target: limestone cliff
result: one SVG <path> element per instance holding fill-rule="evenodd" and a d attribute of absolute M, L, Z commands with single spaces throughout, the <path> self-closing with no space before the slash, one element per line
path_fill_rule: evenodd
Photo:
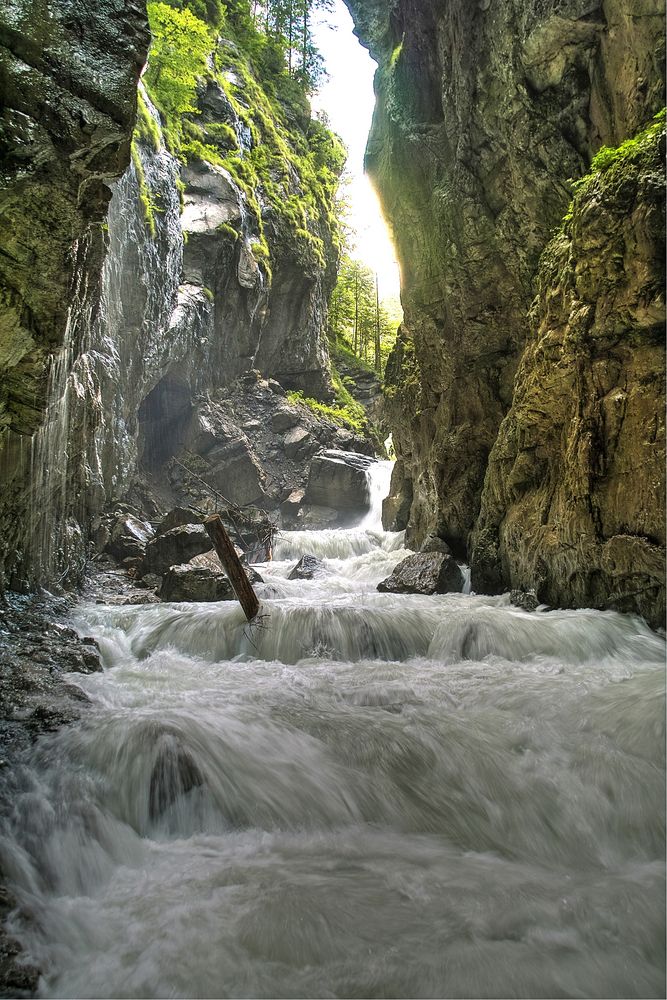
<path fill-rule="evenodd" d="M 390 415 L 405 484 L 412 494 L 409 535 L 418 541 L 432 526 L 440 530 L 457 554 L 463 555 L 477 514 L 488 454 L 511 399 L 513 378 L 528 329 L 526 314 L 533 294 L 532 283 L 539 256 L 570 201 L 569 179 L 583 174 L 600 142 L 613 145 L 642 126 L 662 104 L 662 3 L 658 0 L 636 4 L 574 0 L 565 3 L 507 0 L 432 2 L 348 0 L 361 38 L 378 62 L 376 112 L 366 158 L 391 223 L 401 263 L 406 340 L 414 344 L 414 377 L 420 386 L 417 405 L 401 406 L 402 369 L 394 363 L 388 392 L 397 391 Z"/>
<path fill-rule="evenodd" d="M 564 226 L 544 252 L 538 276 L 539 293 L 531 312 L 531 336 L 519 366 L 513 402 L 491 453 L 472 553 L 472 583 L 477 590 L 494 593 L 511 588 L 536 589 L 539 600 L 559 606 L 588 606 L 638 611 L 655 626 L 665 622 L 665 502 L 664 341 L 665 305 L 662 275 L 665 250 L 664 177 L 665 125 L 656 124 L 617 151 L 604 151 L 593 164 L 601 163 L 581 185 Z"/>
<path fill-rule="evenodd" d="M 0 121 L 0 241 L 3 251 L 0 257 L 0 431 L 9 430 L 29 436 L 41 424 L 50 354 L 60 346 L 64 336 L 76 244 L 93 222 L 103 221 L 110 196 L 108 182 L 122 174 L 129 161 L 131 133 L 135 117 L 137 80 L 146 57 L 149 37 L 144 6 L 140 3 L 105 0 L 92 5 L 63 0 L 45 5 L 6 0 L 0 14 L 0 85 L 4 104 Z"/>
<path fill-rule="evenodd" d="M 345 154 L 337 139 L 315 120 L 297 87 L 282 101 L 273 81 L 265 82 L 233 34 L 234 22 L 230 14 L 225 38 L 200 21 L 198 29 L 208 48 L 194 83 L 191 110 L 174 115 L 166 102 L 159 112 L 142 83 L 134 138 L 137 75 L 145 52 L 133 51 L 132 73 L 120 61 L 121 42 L 108 45 L 109 94 L 102 80 L 97 102 L 113 110 L 116 131 L 110 135 L 95 118 L 81 133 L 113 155 L 116 176 L 126 166 L 132 137 L 131 162 L 118 182 L 97 151 L 95 213 L 85 210 L 85 184 L 74 185 L 75 170 L 84 174 L 90 151 L 77 149 L 59 132 L 51 137 L 51 155 L 69 181 L 68 197 L 79 196 L 66 214 L 52 165 L 38 180 L 41 216 L 62 221 L 62 231 L 40 245 L 45 259 L 32 251 L 34 287 L 46 287 L 52 297 L 48 337 L 39 348 L 9 318 L 0 341 L 16 377 L 6 377 L 8 413 L 25 415 L 5 437 L 3 494 L 0 498 L 0 579 L 17 589 L 56 579 L 75 581 L 83 569 L 90 519 L 107 502 L 123 498 L 140 464 L 161 471 L 180 448 L 192 449 L 200 472 L 208 460 L 196 454 L 197 430 L 206 418 L 210 398 L 250 368 L 279 377 L 285 386 L 325 397 L 330 391 L 326 328 L 326 303 L 335 279 L 337 253 L 332 201 Z M 72 47 L 70 73 L 77 90 L 95 54 Z M 29 190 L 17 183 L 13 205 L 37 211 Z M 112 108 L 123 71 L 128 78 L 127 108 Z M 97 26 L 85 10 L 77 21 L 63 4 L 65 25 Z M 114 4 L 114 30 L 123 39 L 129 30 Z M 31 228 L 16 214 L 5 244 L 11 248 L 14 230 Z M 25 44 L 22 24 L 16 23 L 16 45 Z M 220 456 L 208 439 L 206 449 L 220 466 Z M 232 436 L 234 447 L 246 437 L 238 428 Z M 91 219 L 102 221 L 112 191 L 107 219 L 91 229 Z M 79 122 L 87 122 L 86 109 L 76 108 Z M 278 483 L 270 501 L 284 499 Z M 128 25 L 140 9 L 127 8 Z M 30 400 L 29 419 L 19 401 Z M 153 99 L 165 96 L 156 84 Z M 37 321 L 25 321 L 33 335 Z M 43 206 L 53 198 L 51 215 Z M 7 280 L 11 302 L 18 302 Z M 63 75 L 69 68 L 63 51 Z"/>
<path fill-rule="evenodd" d="M 405 324 L 387 374 L 388 413 L 398 457 L 387 516 L 399 527 L 407 524 L 409 541 L 417 542 L 434 529 L 464 558 L 477 519 L 488 459 L 502 420 L 511 405 L 518 362 L 531 329 L 529 310 L 540 255 L 568 209 L 574 180 L 585 174 L 597 149 L 636 134 L 664 103 L 663 64 L 664 3 L 660 0 L 553 0 L 493 0 L 437 2 L 347 0 L 361 39 L 378 62 L 376 110 L 366 158 L 392 228 L 401 264 Z M 612 478 L 611 490 L 622 491 L 621 483 Z"/>
<path fill-rule="evenodd" d="M 0 12 L 0 84 L 4 103 L 0 120 L 0 463 L 0 590 L 5 562 L 14 563 L 34 533 L 38 513 L 62 487 L 61 469 L 67 449 L 61 434 L 54 435 L 50 466 L 41 475 L 50 482 L 45 494 L 27 484 L 37 464 L 38 430 L 46 421 L 47 394 L 63 382 L 75 351 L 78 333 L 67 320 L 71 300 L 85 298 L 98 281 L 103 257 L 102 228 L 110 196 L 109 183 L 123 173 L 130 159 L 130 140 L 135 118 L 138 78 L 146 57 L 149 38 L 145 4 L 112 0 L 91 4 L 62 0 L 44 5 L 7 1 Z M 44 519 L 44 538 L 50 548 L 53 533 L 65 534 L 65 524 L 55 526 Z M 61 401 L 54 397 L 54 415 Z"/>

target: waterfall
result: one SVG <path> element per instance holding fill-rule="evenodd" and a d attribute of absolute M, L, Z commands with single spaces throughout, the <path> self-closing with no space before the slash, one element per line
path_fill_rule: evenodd
<path fill-rule="evenodd" d="M 400 536 L 360 526 L 343 531 L 285 533 L 278 541 L 275 561 L 260 566 L 261 624 L 249 627 L 236 603 L 79 607 L 76 622 L 99 643 L 106 671 L 76 679 L 91 700 L 90 712 L 76 725 L 43 737 L 15 781 L 12 808 L 0 835 L 0 861 L 20 904 L 9 925 L 42 973 L 40 996 L 199 997 L 216 996 L 572 996 L 659 997 L 664 995 L 664 639 L 630 616 L 585 610 L 526 613 L 500 598 L 454 594 L 429 597 L 378 594 L 376 584 L 405 553 Z M 311 581 L 288 579 L 302 551 L 317 551 L 323 563 Z M 379 467 L 370 476 L 375 483 L 387 473 Z"/>

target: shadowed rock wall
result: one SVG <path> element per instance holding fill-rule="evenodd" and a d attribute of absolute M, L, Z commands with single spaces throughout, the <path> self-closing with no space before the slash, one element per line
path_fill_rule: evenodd
<path fill-rule="evenodd" d="M 428 0 L 347 0 L 360 37 L 378 63 L 376 111 L 367 149 L 367 164 L 377 186 L 394 235 L 401 265 L 405 323 L 387 372 L 388 417 L 399 459 L 392 489 L 392 517 L 398 510 L 414 545 L 433 529 L 446 539 L 457 556 L 465 557 L 478 515 L 488 460 L 501 422 L 511 405 L 518 362 L 531 331 L 529 312 L 540 255 L 565 214 L 572 196 L 572 180 L 583 176 L 601 143 L 614 146 L 643 127 L 664 102 L 663 65 L 664 5 L 661 0 L 530 0 L 450 0 L 446 4 Z"/>

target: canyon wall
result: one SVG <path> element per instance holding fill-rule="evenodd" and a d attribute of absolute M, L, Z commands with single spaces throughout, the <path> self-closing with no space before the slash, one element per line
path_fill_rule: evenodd
<path fill-rule="evenodd" d="M 223 466 L 226 492 L 234 493 L 223 453 L 239 459 L 239 478 L 253 479 L 253 455 L 247 436 L 212 405 L 210 398 L 250 368 L 280 379 L 283 385 L 327 398 L 331 391 L 326 331 L 327 302 L 336 277 L 337 252 L 333 199 L 345 155 L 337 139 L 311 117 L 307 101 L 297 91 L 284 104 L 262 80 L 229 29 L 224 38 L 213 31 L 206 72 L 199 77 L 193 110 L 175 119 L 158 114 L 143 84 L 136 89 L 149 35 L 141 5 L 102 3 L 93 11 L 59 2 L 25 20 L 22 4 L 9 8 L 4 67 L 9 95 L 3 151 L 4 187 L 2 194 L 3 312 L 0 318 L 2 493 L 0 497 L 0 583 L 16 589 L 77 581 L 84 569 L 91 519 L 105 504 L 124 498 L 141 464 L 150 471 L 163 468 L 179 449 L 189 449 L 199 472 Z M 269 497 L 259 476 L 242 488 L 243 500 L 283 500 L 279 483 Z M 56 68 L 73 93 L 38 75 L 32 93 L 20 80 Z M 39 68 L 33 71 L 20 60 L 28 53 Z M 40 102 L 40 92 L 52 94 L 53 108 Z M 175 127 L 183 141 L 172 141 Z"/>
<path fill-rule="evenodd" d="M 530 313 L 540 256 L 566 213 L 573 194 L 573 181 L 585 174 L 600 145 L 614 146 L 641 130 L 664 103 L 663 62 L 664 4 L 659 0 L 530 0 L 495 0 L 434 2 L 347 0 L 360 38 L 378 63 L 376 110 L 366 158 L 392 230 L 400 261 L 405 322 L 387 372 L 387 409 L 398 457 L 387 516 L 393 527 L 407 527 L 409 541 L 417 545 L 428 531 L 436 530 L 462 559 L 470 556 L 471 534 L 478 520 L 484 483 L 499 427 L 521 387 L 525 365 L 514 382 L 523 349 L 536 338 L 539 311 Z M 496 586 L 536 586 L 540 581 L 525 562 L 509 556 L 519 530 L 506 533 L 503 555 L 496 549 Z M 614 585 L 592 583 L 547 590 L 551 600 L 601 606 L 614 597 Z M 650 515 L 626 518 L 627 507 L 613 516 L 626 535 L 642 537 L 659 512 L 657 499 Z M 615 465 L 606 463 L 610 504 L 620 503 L 625 488 Z M 484 574 L 473 572 L 473 586 L 490 587 L 492 552 L 487 546 Z M 549 387 L 545 383 L 538 404 L 549 414 Z M 498 531 L 507 512 L 496 505 L 492 519 Z M 621 385 L 637 376 L 632 361 L 629 370 L 619 375 Z M 646 610 L 646 602 L 622 601 L 622 607 Z M 653 467 L 636 473 L 652 482 Z M 650 253 L 647 266 L 658 269 L 662 268 Z M 652 487 L 640 491 L 648 504 Z M 588 391 L 583 380 L 574 394 Z M 553 565 L 552 577 L 566 571 Z M 600 462 L 591 448 L 590 463 Z M 571 446 L 566 433 L 560 446 Z"/>

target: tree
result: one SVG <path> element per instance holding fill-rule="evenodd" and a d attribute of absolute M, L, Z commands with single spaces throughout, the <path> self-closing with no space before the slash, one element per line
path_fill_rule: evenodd
<path fill-rule="evenodd" d="M 207 73 L 207 60 L 212 48 L 212 39 L 207 25 L 187 9 L 179 10 L 166 3 L 148 3 L 147 8 L 152 38 L 146 83 L 159 106 L 170 122 L 175 122 L 183 113 L 198 113 L 196 102 L 197 79 Z"/>

